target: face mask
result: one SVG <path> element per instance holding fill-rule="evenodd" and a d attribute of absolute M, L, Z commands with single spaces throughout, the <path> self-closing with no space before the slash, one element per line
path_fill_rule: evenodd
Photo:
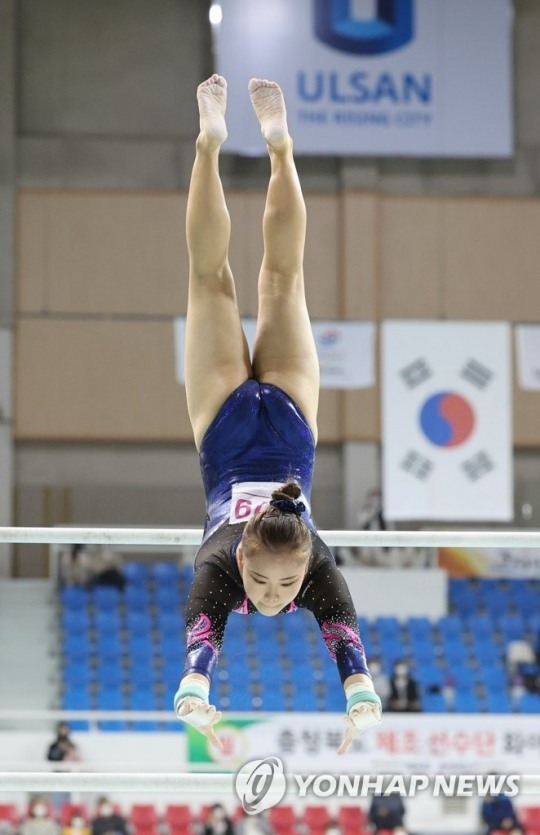
<path fill-rule="evenodd" d="M 44 817 L 47 815 L 48 811 L 47 807 L 43 804 L 38 804 L 33 807 L 33 813 L 35 817 Z"/>
<path fill-rule="evenodd" d="M 406 665 L 401 664 L 396 666 L 395 670 L 397 675 L 405 676 L 407 674 L 408 670 L 408 669 L 407 665 Z"/>
<path fill-rule="evenodd" d="M 84 820 L 81 818 L 74 818 L 71 823 L 71 827 L 74 829 L 82 829 L 84 826 Z"/>
<path fill-rule="evenodd" d="M 373 675 L 377 675 L 380 673 L 381 669 L 379 664 L 377 663 L 373 663 L 373 662 L 368 666 L 370 666 L 370 670 Z M 330 830 L 330 835 L 332 835 L 331 831 Z"/>
<path fill-rule="evenodd" d="M 99 813 L 101 816 L 106 817 L 111 816 L 113 811 L 112 807 L 108 804 L 102 804 L 104 805 L 100 806 Z"/>

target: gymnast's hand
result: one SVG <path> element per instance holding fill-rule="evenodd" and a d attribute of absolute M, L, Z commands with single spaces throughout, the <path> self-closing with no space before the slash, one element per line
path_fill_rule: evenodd
<path fill-rule="evenodd" d="M 347 715 L 343 717 L 346 725 L 345 735 L 337 751 L 338 755 L 346 752 L 354 738 L 370 727 L 374 726 L 380 723 L 382 718 L 382 709 L 380 699 L 376 693 L 367 689 L 360 690 L 361 696 L 361 700 L 357 701 L 348 707 Z M 352 700 L 348 693 L 348 703 L 354 700 L 354 695 Z"/>
<path fill-rule="evenodd" d="M 201 733 L 207 737 L 210 743 L 222 750 L 224 746 L 220 739 L 216 736 L 213 726 L 222 718 L 222 713 L 201 698 L 189 695 L 181 699 L 175 704 L 176 714 L 183 721 L 195 728 Z"/>

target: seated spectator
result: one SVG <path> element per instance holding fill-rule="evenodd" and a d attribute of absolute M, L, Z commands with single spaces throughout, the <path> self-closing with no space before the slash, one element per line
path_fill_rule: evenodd
<path fill-rule="evenodd" d="M 22 823 L 19 830 L 20 835 L 59 835 L 60 829 L 58 825 L 52 816 L 50 807 L 47 799 L 41 796 L 37 796 L 31 801 L 29 809 L 29 815 Z"/>
<path fill-rule="evenodd" d="M 233 828 L 235 835 L 274 835 L 274 830 L 265 816 L 262 813 L 255 816 L 245 816 L 236 821 Z"/>
<path fill-rule="evenodd" d="M 488 796 L 484 799 L 481 809 L 482 820 L 486 825 L 485 835 L 489 835 L 496 831 L 504 831 L 510 833 L 510 835 L 523 835 L 524 831 L 515 812 L 511 798 L 503 793 L 498 795 Z"/>
<path fill-rule="evenodd" d="M 92 820 L 91 829 L 91 835 L 128 835 L 129 830 L 126 819 L 121 815 L 115 811 L 112 804 L 107 797 L 100 797 L 97 802 L 96 815 Z"/>
<path fill-rule="evenodd" d="M 235 829 L 231 820 L 227 815 L 224 808 L 221 804 L 217 803 L 211 807 L 203 827 L 203 835 L 235 835 Z"/>
<path fill-rule="evenodd" d="M 405 808 L 401 797 L 396 794 L 389 794 L 388 796 L 376 795 L 373 796 L 368 815 L 368 820 L 373 826 L 375 835 L 380 831 L 384 830 L 393 832 L 396 835 L 406 832 L 404 825 Z"/>
<path fill-rule="evenodd" d="M 381 699 L 383 710 L 386 710 L 390 693 L 390 681 L 388 677 L 382 669 L 381 661 L 378 656 L 372 656 L 369 661 L 369 668 L 373 682 L 374 689 Z"/>
<path fill-rule="evenodd" d="M 390 694 L 388 702 L 387 710 L 398 712 L 415 712 L 420 710 L 420 695 L 418 685 L 416 681 L 409 673 L 409 668 L 407 662 L 403 660 L 398 660 L 394 666 L 393 674 L 390 680 Z"/>
<path fill-rule="evenodd" d="M 520 674 L 522 665 L 534 665 L 536 660 L 533 648 L 529 642 L 523 639 L 509 641 L 506 651 L 506 665 L 509 679 L 512 679 L 516 674 Z"/>
<path fill-rule="evenodd" d="M 324 835 L 342 835 L 342 830 L 339 824 L 335 821 L 330 821 L 326 826 L 324 831 Z"/>
<path fill-rule="evenodd" d="M 97 585 L 116 587 L 122 591 L 127 583 L 122 571 L 123 563 L 121 555 L 106 547 L 75 544 L 71 548 L 70 552 L 62 554 L 61 561 L 61 579 L 67 585 L 74 585 L 91 588 Z"/>
<path fill-rule="evenodd" d="M 64 827 L 62 831 L 62 835 L 90 835 L 90 828 L 80 812 L 74 812 L 67 827 Z"/>
<path fill-rule="evenodd" d="M 55 740 L 49 747 L 47 755 L 47 760 L 56 762 L 65 761 L 77 762 L 81 760 L 80 754 L 77 747 L 70 737 L 70 729 L 68 724 L 64 722 L 59 722 L 57 726 L 57 736 Z"/>

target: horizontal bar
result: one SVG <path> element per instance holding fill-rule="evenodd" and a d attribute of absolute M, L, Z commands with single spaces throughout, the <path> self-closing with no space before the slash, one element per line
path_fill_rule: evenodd
<path fill-rule="evenodd" d="M 118 791 L 153 792 L 224 794 L 232 794 L 234 786 L 234 774 L 205 773 L 58 773 L 23 772 L 11 773 L 2 772 L 0 776 L 0 791 L 57 792 L 83 791 L 108 792 Z"/>
<path fill-rule="evenodd" d="M 219 773 L 62 773 L 18 772 L 12 773 L 2 772 L 0 776 L 0 792 L 15 791 L 40 792 L 97 792 L 101 793 L 124 792 L 154 792 L 214 795 L 221 794 L 233 796 L 235 775 Z M 519 795 L 538 795 L 540 791 L 540 775 L 522 775 L 520 779 Z M 290 793 L 294 794 L 298 784 L 293 775 L 287 775 L 287 785 Z M 268 792 L 279 791 L 279 786 L 269 787 Z"/>
<path fill-rule="evenodd" d="M 419 547 L 424 548 L 447 547 L 500 548 L 540 548 L 540 531 L 507 530 L 465 531 L 381 531 L 322 530 L 318 532 L 327 544 L 335 546 L 386 547 Z M 79 544 L 172 547 L 201 544 L 202 529 L 63 528 L 57 527 L 1 527 L 0 532 L 0 543 Z"/>

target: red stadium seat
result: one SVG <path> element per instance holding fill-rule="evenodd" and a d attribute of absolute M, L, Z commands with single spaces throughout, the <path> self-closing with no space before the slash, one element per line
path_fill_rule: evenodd
<path fill-rule="evenodd" d="M 130 822 L 137 833 L 152 831 L 157 827 L 159 822 L 155 807 L 151 804 L 136 804 L 132 806 L 130 816 Z"/>
<path fill-rule="evenodd" d="M 356 828 L 359 833 L 366 823 L 366 816 L 363 809 L 356 807 L 342 806 L 339 810 L 337 816 L 337 820 L 342 829 L 352 829 Z"/>
<path fill-rule="evenodd" d="M 13 824 L 15 827 L 19 822 L 20 816 L 16 804 L 0 804 L 0 822 L 5 822 Z"/>
<path fill-rule="evenodd" d="M 80 803 L 73 803 L 67 802 L 62 804 L 60 812 L 59 820 L 61 827 L 68 827 L 71 821 L 74 816 L 79 816 L 83 818 L 86 823 L 89 819 L 87 805 Z"/>
<path fill-rule="evenodd" d="M 296 824 L 296 815 L 293 808 L 289 806 L 278 806 L 271 809 L 270 808 L 268 817 L 270 824 L 275 831 L 276 835 L 287 835 L 290 830 L 294 831 Z"/>
<path fill-rule="evenodd" d="M 530 807 L 526 808 L 520 809 L 519 814 L 522 823 L 525 827 L 527 829 L 531 827 L 537 828 L 540 827 L 540 807 Z"/>
<path fill-rule="evenodd" d="M 331 819 L 328 809 L 324 806 L 306 806 L 303 817 L 303 821 L 309 828 L 314 829 L 323 830 L 327 826 Z"/>
<path fill-rule="evenodd" d="M 190 807 L 184 804 L 171 804 L 166 807 L 164 816 L 164 820 L 168 825 L 171 830 L 174 830 L 189 826 L 191 823 L 193 818 Z"/>

